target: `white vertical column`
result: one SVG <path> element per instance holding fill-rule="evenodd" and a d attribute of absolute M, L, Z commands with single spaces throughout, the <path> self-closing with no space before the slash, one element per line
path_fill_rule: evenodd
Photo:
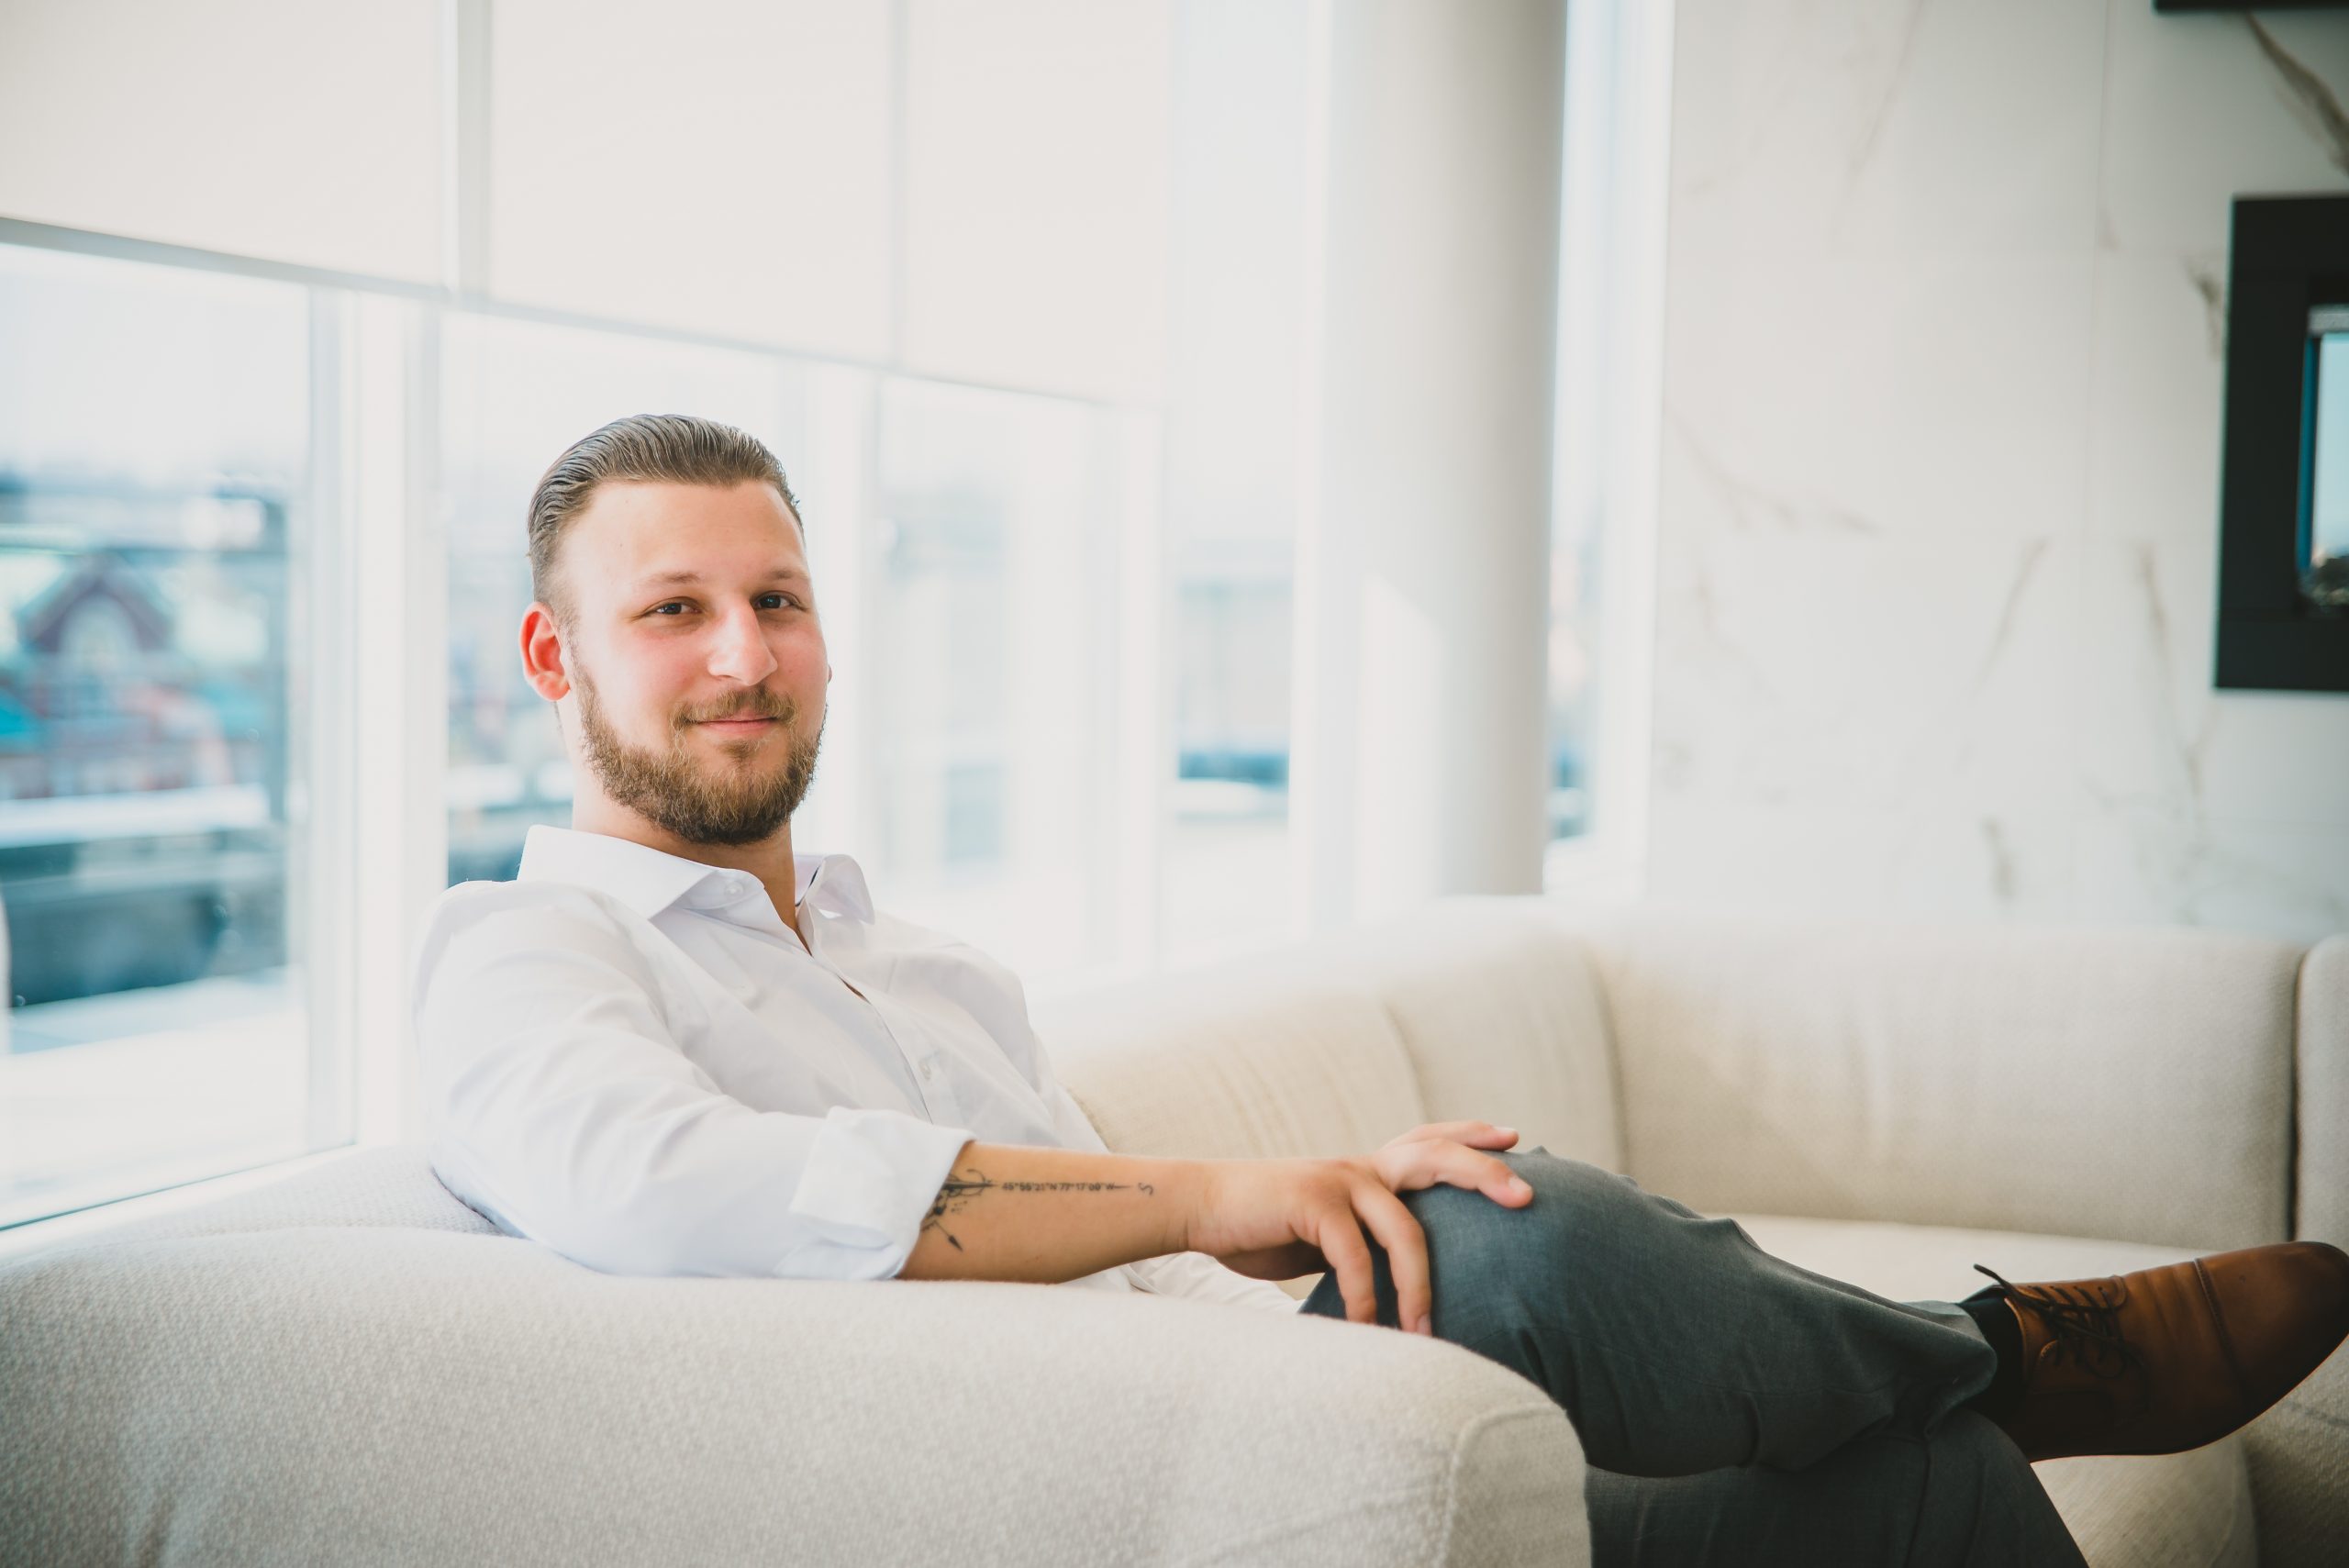
<path fill-rule="evenodd" d="M 329 841 L 340 847 L 340 934 L 348 943 L 341 1027 L 352 1045 L 358 1141 L 383 1144 L 417 1137 L 422 1118 L 408 1031 L 411 964 L 424 917 L 446 884 L 447 648 L 446 537 L 437 494 L 437 338 L 432 318 L 403 301 L 363 296 L 349 301 L 341 430 L 345 481 L 338 555 L 343 567 L 340 678 L 325 688 L 345 696 L 322 720 L 339 729 L 348 769 L 337 798 L 325 804 L 340 816 Z"/>
<path fill-rule="evenodd" d="M 1674 0 L 1586 0 L 1569 12 L 1562 238 L 1553 550 L 1596 563 L 1597 700 L 1586 744 L 1592 809 L 1586 831 L 1546 845 L 1547 890 L 1598 897 L 1633 896 L 1644 887 L 1653 726 L 1658 492 Z"/>
<path fill-rule="evenodd" d="M 1450 893 L 1538 891 L 1542 845 L 1544 584 L 1549 513 L 1564 11 L 1563 0 L 1353 0 L 1328 10 L 1327 195 L 1322 220 L 1317 490 L 1299 546 L 1307 678 L 1297 744 L 1312 924 L 1326 929 Z"/>

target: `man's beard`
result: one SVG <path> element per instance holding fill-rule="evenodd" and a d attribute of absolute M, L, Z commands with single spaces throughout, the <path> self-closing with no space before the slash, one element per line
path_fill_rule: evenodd
<path fill-rule="evenodd" d="M 674 722 L 671 745 L 666 753 L 632 747 L 605 723 L 591 680 L 580 670 L 575 674 L 581 730 L 587 762 L 608 797 L 685 842 L 738 846 L 765 840 L 779 829 L 798 807 L 812 783 L 822 732 L 803 738 L 797 730 L 798 706 L 789 697 L 755 694 L 750 706 L 713 717 L 767 717 L 780 721 L 788 752 L 781 767 L 719 769 L 718 777 L 685 749 L 692 722 L 681 717 Z M 771 731 L 751 743 L 763 747 L 774 744 Z"/>

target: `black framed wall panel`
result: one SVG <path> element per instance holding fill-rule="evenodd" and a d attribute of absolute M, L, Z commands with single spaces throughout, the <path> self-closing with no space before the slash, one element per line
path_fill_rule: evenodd
<path fill-rule="evenodd" d="M 2310 509 L 2317 482 L 2319 358 L 2322 338 L 2315 325 L 2325 306 L 2349 306 L 2349 197 L 2241 197 L 2232 206 L 2215 684 L 2221 688 L 2349 692 L 2349 607 L 2312 599 L 2309 585 Z M 2329 473 L 2330 484 L 2349 484 L 2349 475 Z M 2349 420 L 2348 403 L 2332 416 Z"/>

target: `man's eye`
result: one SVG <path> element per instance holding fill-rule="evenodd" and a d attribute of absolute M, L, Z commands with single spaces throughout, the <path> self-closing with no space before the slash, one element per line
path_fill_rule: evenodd
<path fill-rule="evenodd" d="M 795 596 L 781 593 L 769 593 L 758 596 L 763 607 L 783 608 L 786 606 L 796 608 L 805 608 L 804 604 Z M 675 618 L 670 612 L 682 613 L 694 607 L 688 601 L 668 601 L 651 607 L 646 614 Z M 780 601 L 769 606 L 766 601 Z"/>

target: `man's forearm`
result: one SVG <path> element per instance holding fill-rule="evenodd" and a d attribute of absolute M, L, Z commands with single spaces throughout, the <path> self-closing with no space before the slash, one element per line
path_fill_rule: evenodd
<path fill-rule="evenodd" d="M 1199 1162 L 1155 1159 L 1042 1147 L 985 1144 L 973 1140 L 958 1154 L 898 1277 L 987 1279 L 1042 1283 L 1063 1282 L 1133 1261 L 1181 1251 L 1202 1166 Z"/>

